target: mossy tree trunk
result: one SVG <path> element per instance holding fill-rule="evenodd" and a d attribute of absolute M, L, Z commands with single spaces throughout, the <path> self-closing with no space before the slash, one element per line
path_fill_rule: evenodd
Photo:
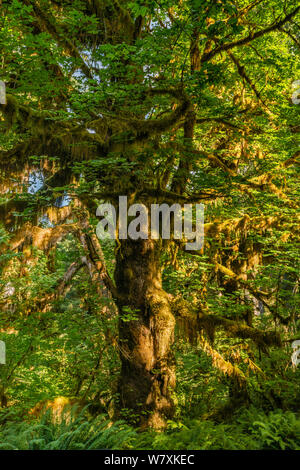
<path fill-rule="evenodd" d="M 159 243 L 152 240 L 140 240 L 135 241 L 131 240 L 123 240 L 117 252 L 116 261 L 115 279 L 119 297 L 118 306 L 120 315 L 119 326 L 120 355 L 122 364 L 120 381 L 119 382 L 120 406 L 131 411 L 133 417 L 138 417 L 139 424 L 159 428 L 164 426 L 166 418 L 172 417 L 174 412 L 173 392 L 175 385 L 175 367 L 172 347 L 174 336 L 175 319 L 171 312 L 168 295 L 163 289 L 161 276 Z M 134 315 L 134 319 L 130 319 L 129 315 Z"/>

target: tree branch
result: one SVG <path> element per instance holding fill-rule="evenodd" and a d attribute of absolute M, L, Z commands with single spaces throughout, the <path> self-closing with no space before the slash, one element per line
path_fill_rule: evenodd
<path fill-rule="evenodd" d="M 265 28 L 255 32 L 251 33 L 247 36 L 239 40 L 219 46 L 207 53 L 204 53 L 201 58 L 201 62 L 202 64 L 210 60 L 214 57 L 221 52 L 230 50 L 235 47 L 242 46 L 266 34 L 279 29 L 286 23 L 292 19 L 300 10 L 300 5 L 281 20 L 272 24 Z"/>

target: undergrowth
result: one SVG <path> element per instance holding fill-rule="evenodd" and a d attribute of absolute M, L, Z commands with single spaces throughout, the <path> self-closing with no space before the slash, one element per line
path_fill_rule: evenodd
<path fill-rule="evenodd" d="M 14 412 L 2 411 L 0 415 L 0 450 L 75 450 L 114 449 L 126 450 L 135 449 L 160 450 L 200 450 L 217 449 L 240 450 L 257 449 L 300 450 L 300 417 L 292 412 L 276 410 L 266 414 L 253 408 L 240 411 L 233 422 L 219 424 L 209 420 L 194 419 L 183 423 L 177 422 L 169 422 L 168 428 L 162 433 L 151 431 L 140 432 L 128 425 L 123 421 L 111 422 L 106 415 L 100 415 L 95 418 L 88 418 L 85 409 L 78 415 L 74 410 L 62 416 L 59 421 L 54 419 L 50 412 L 46 412 L 39 420 L 19 420 Z"/>

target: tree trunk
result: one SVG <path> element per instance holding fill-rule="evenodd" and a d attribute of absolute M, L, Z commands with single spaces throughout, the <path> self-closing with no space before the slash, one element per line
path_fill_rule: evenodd
<path fill-rule="evenodd" d="M 164 426 L 166 418 L 172 418 L 174 411 L 173 393 L 175 385 L 175 366 L 173 354 L 171 349 L 174 338 L 175 319 L 171 312 L 167 293 L 162 289 L 159 242 L 151 240 L 123 240 L 117 252 L 116 259 L 115 279 L 118 292 L 120 354 L 122 365 L 119 384 L 120 406 L 128 410 L 140 425 L 160 428 Z M 129 319 L 128 309 L 133 312 L 135 319 Z"/>

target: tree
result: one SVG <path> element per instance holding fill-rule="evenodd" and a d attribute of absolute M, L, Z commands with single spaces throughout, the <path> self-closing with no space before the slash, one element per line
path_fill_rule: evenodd
<path fill-rule="evenodd" d="M 1 219 L 14 234 L 9 245 L 40 245 L 47 253 L 67 233 L 74 232 L 82 243 L 92 279 L 101 286 L 99 294 L 112 296 L 119 311 L 119 347 L 122 366 L 119 385 L 120 407 L 132 410 L 143 424 L 161 427 L 174 412 L 175 365 L 172 348 L 176 320 L 191 337 L 198 336 L 205 351 L 213 357 L 214 364 L 233 377 L 240 389 L 245 380 L 237 367 L 225 361 L 212 345 L 215 330 L 220 328 L 228 335 L 251 340 L 262 349 L 282 343 L 277 332 L 257 329 L 253 324 L 252 298 L 261 302 L 276 321 L 287 321 L 273 302 L 272 282 L 256 281 L 258 266 L 262 263 L 272 231 L 277 230 L 283 243 L 297 236 L 297 207 L 296 163 L 299 156 L 297 145 L 297 107 L 291 101 L 291 82 L 299 78 L 298 52 L 299 6 L 269 2 L 183 0 L 178 4 L 168 0 L 150 2 L 119 0 L 2 1 L 0 41 L 3 59 L 0 78 L 6 83 L 7 103 L 1 106 L 0 158 L 2 194 Z M 117 203 L 119 195 L 127 195 L 129 204 L 177 203 L 202 202 L 206 206 L 205 247 L 199 252 L 185 253 L 183 244 L 175 240 L 117 240 L 114 280 L 109 276 L 99 243 L 92 230 L 97 206 L 102 201 Z M 199 285 L 194 291 L 194 299 L 172 295 L 165 290 L 162 275 L 168 259 L 181 252 L 186 267 L 198 256 Z M 216 283 L 218 292 L 235 303 L 247 306 L 242 316 L 233 312 L 211 312 L 206 292 L 211 281 Z M 288 248 L 283 248 L 291 266 L 292 283 L 296 284 L 295 268 Z M 48 229 L 40 229 L 41 215 L 49 219 Z M 33 174 L 42 180 L 28 192 Z M 201 259 L 206 262 L 205 269 L 201 268 Z M 68 197 L 69 204 L 61 204 Z"/>

